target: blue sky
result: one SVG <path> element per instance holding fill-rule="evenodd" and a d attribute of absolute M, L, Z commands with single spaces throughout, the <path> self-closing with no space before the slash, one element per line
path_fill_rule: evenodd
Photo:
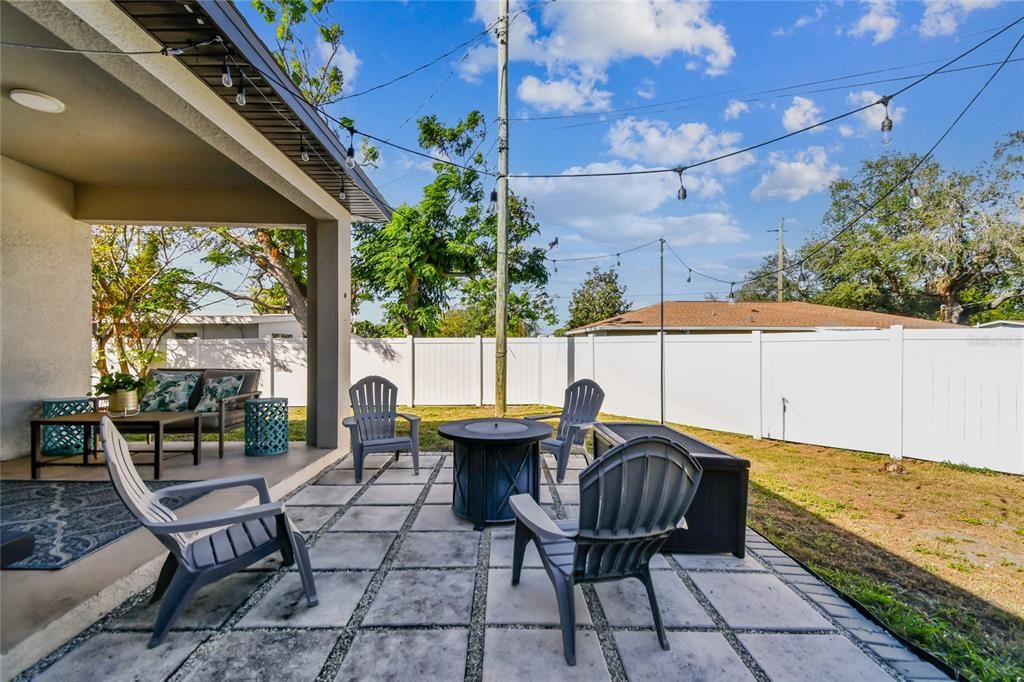
<path fill-rule="evenodd" d="M 924 3 L 846 2 L 589 2 L 558 0 L 542 4 L 513 1 L 513 20 L 510 70 L 511 174 L 652 168 L 684 165 L 793 130 L 872 101 L 909 81 L 869 82 L 924 73 L 1024 14 L 1024 4 L 991 0 L 939 0 Z M 674 174 L 594 179 L 512 179 L 512 188 L 533 202 L 543 229 L 538 244 L 559 237 L 556 259 L 619 252 L 662 236 L 694 267 L 727 280 L 737 279 L 775 248 L 776 235 L 766 231 L 787 220 L 787 245 L 794 247 L 816 229 L 828 202 L 828 182 L 855 172 L 861 161 L 881 153 L 879 108 L 744 156 L 686 173 L 687 202 L 675 200 L 678 180 Z M 469 39 L 496 18 L 497 2 L 335 2 L 330 12 L 346 31 L 339 59 L 350 95 L 404 73 Z M 344 101 L 333 113 L 352 116 L 362 130 L 415 148 L 415 116 L 433 112 L 449 123 L 477 108 L 493 122 L 497 111 L 494 40 L 486 38 L 396 85 Z M 932 78 L 892 102 L 893 151 L 923 152 L 932 144 L 995 67 Z M 1007 67 L 936 154 L 942 164 L 966 170 L 989 156 L 994 141 L 1024 125 L 1021 62 Z M 382 164 L 368 173 L 392 205 L 416 201 L 432 176 L 428 162 L 382 146 Z M 657 302 L 657 248 L 653 246 L 622 257 L 619 271 L 635 307 Z M 666 257 L 666 292 L 676 299 L 702 299 L 706 292 L 727 293 L 728 287 L 695 277 L 686 285 L 686 268 Z M 616 265 L 614 259 L 560 264 L 549 286 L 564 321 L 570 292 L 593 265 Z M 1001 60 L 1023 29 L 1009 31 L 960 62 L 969 65 Z M 271 30 L 245 1 L 242 10 L 265 39 Z M 817 85 L 783 89 L 795 85 L 881 69 L 885 72 Z"/>

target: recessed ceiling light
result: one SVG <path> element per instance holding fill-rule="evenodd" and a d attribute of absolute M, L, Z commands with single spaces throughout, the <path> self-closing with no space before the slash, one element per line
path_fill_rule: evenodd
<path fill-rule="evenodd" d="M 63 102 L 49 95 L 36 91 L 20 89 L 15 89 L 10 92 L 10 96 L 12 100 L 28 108 L 42 112 L 49 113 L 60 113 L 65 110 L 65 106 Z"/>

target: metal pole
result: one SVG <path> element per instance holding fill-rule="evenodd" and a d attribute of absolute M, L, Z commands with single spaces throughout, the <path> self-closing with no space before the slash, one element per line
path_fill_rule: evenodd
<path fill-rule="evenodd" d="M 664 253 L 665 239 L 659 239 L 660 263 L 660 320 L 659 324 L 660 380 L 660 423 L 665 424 L 666 381 L 665 370 L 665 308 L 664 285 Z"/>
<path fill-rule="evenodd" d="M 778 231 L 779 237 L 778 241 L 777 274 L 777 301 L 781 303 L 784 299 L 784 260 L 785 256 L 784 247 L 784 227 L 785 217 L 781 221 Z"/>
<path fill-rule="evenodd" d="M 496 247 L 497 253 L 495 331 L 496 352 L 495 361 L 495 415 L 501 417 L 506 413 L 507 355 L 507 234 L 508 186 L 508 94 L 507 89 L 509 0 L 500 0 L 498 27 L 498 55 L 499 135 L 498 146 L 499 162 L 497 184 L 498 199 L 497 214 L 497 232 Z"/>

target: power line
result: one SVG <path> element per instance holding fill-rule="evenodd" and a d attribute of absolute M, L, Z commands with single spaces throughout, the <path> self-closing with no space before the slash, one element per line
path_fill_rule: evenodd
<path fill-rule="evenodd" d="M 1024 38 L 1023 33 L 1016 41 L 1003 60 L 940 136 L 927 151 L 910 169 L 907 173 L 840 229 L 818 245 L 809 253 L 785 267 L 734 281 L 725 280 L 699 271 L 691 267 L 669 247 L 670 251 L 691 274 L 723 284 L 728 284 L 732 287 L 778 275 L 780 271 L 785 272 L 802 266 L 826 247 L 852 228 L 911 179 L 913 175 L 933 154 L 938 147 L 955 128 L 1009 61 Z M 897 210 L 887 212 L 884 217 L 896 214 Z"/>
<path fill-rule="evenodd" d="M 551 174 L 519 174 L 510 177 L 547 178 L 600 177 L 629 176 L 674 172 L 679 173 L 753 151 L 856 114 L 879 104 L 887 105 L 893 99 L 913 88 L 959 60 L 963 58 L 1024 20 L 1021 16 L 1001 30 L 929 72 L 891 94 L 881 97 L 877 102 L 866 104 L 854 109 L 765 141 L 727 152 L 708 159 L 670 168 L 655 168 L 625 171 L 586 172 Z M 1004 59 L 999 66 L 1000 71 L 1008 61 Z"/>

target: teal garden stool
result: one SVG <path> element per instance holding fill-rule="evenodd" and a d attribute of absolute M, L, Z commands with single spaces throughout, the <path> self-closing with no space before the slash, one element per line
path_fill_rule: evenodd
<path fill-rule="evenodd" d="M 245 401 L 245 455 L 250 456 L 267 456 L 284 454 L 288 449 L 288 404 L 286 398 L 258 398 Z"/>
<path fill-rule="evenodd" d="M 86 435 L 84 426 L 60 425 L 43 426 L 43 439 L 41 451 L 43 455 L 68 455 L 83 454 L 85 450 Z M 92 412 L 94 408 L 93 400 L 86 397 L 73 397 L 58 399 L 46 399 L 42 401 L 42 414 L 44 418 Z"/>

